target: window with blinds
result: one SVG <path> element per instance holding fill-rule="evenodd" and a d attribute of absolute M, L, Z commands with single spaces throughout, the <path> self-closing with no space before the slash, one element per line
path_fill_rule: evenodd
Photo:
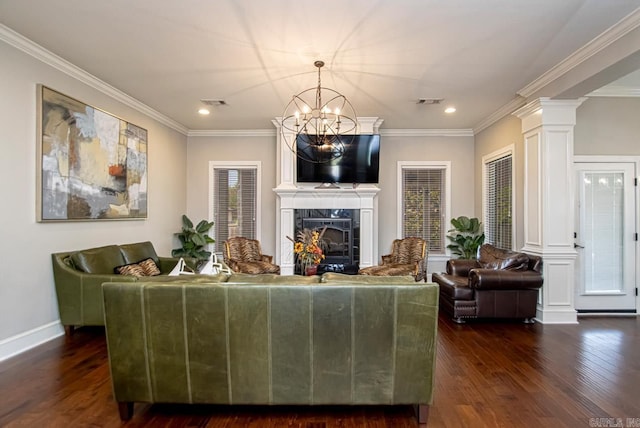
<path fill-rule="evenodd" d="M 257 168 L 223 168 L 213 167 L 213 216 L 215 235 L 215 252 L 223 252 L 223 242 L 231 237 L 239 236 L 256 239 L 257 199 Z"/>
<path fill-rule="evenodd" d="M 403 216 L 402 223 L 403 237 L 420 237 L 428 241 L 429 253 L 445 253 L 445 232 L 443 222 L 443 214 L 445 210 L 445 169 L 437 168 L 402 168 L 402 210 Z"/>
<path fill-rule="evenodd" d="M 512 191 L 513 187 L 512 170 L 512 154 L 507 155 L 485 163 L 485 185 L 484 218 L 485 242 L 492 244 L 500 248 L 512 249 L 512 208 L 513 195 Z"/>

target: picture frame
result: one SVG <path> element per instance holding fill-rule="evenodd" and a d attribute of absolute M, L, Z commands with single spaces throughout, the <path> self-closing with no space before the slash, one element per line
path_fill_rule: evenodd
<path fill-rule="evenodd" d="M 38 126 L 37 157 L 37 222 L 123 220 L 138 220 L 147 218 L 147 175 L 148 161 L 147 157 L 148 139 L 147 130 L 97 108 L 42 85 L 37 85 Z"/>

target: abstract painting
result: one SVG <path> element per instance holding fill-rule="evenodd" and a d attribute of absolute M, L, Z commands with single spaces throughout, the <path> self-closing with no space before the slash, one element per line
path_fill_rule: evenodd
<path fill-rule="evenodd" d="M 59 221 L 141 219 L 147 218 L 147 131 L 124 120 L 55 91 L 42 85 L 38 85 L 39 114 L 38 169 L 38 186 L 37 199 L 38 221 Z"/>

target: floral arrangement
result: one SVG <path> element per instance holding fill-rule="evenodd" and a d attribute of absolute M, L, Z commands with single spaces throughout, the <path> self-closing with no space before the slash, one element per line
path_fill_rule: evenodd
<path fill-rule="evenodd" d="M 294 242 L 294 252 L 297 256 L 298 262 L 301 264 L 303 273 L 307 266 L 319 264 L 325 257 L 321 245 L 322 236 L 326 228 L 324 228 L 319 232 L 315 230 L 304 229 L 298 232 L 296 241 L 294 241 L 288 237 L 287 238 Z"/>

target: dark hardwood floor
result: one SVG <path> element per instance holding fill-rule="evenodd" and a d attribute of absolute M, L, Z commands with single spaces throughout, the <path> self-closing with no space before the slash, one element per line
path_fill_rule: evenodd
<path fill-rule="evenodd" d="M 428 427 L 545 427 L 640 426 L 640 318 L 581 318 L 579 325 L 530 325 L 506 322 L 487 322 L 458 325 L 440 316 L 435 397 L 430 412 Z M 99 328 L 81 328 L 70 338 L 61 337 L 0 364 L 0 427 L 121 427 L 116 404 L 112 398 L 104 330 Z M 136 404 L 133 419 L 123 425 L 130 427 L 290 427 L 313 428 L 349 427 L 417 427 L 411 406 L 331 407 L 143 405 Z"/>

